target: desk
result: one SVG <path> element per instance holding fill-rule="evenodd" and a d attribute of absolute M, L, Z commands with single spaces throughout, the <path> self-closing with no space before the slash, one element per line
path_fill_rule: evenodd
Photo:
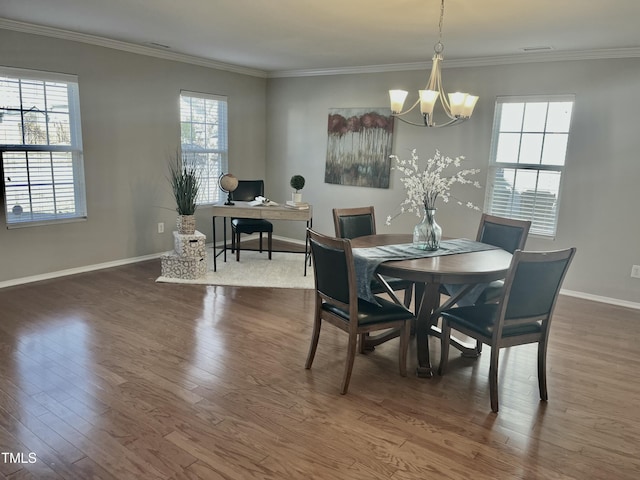
<path fill-rule="evenodd" d="M 449 284 L 470 285 L 494 281 L 505 277 L 510 264 L 512 255 L 504 250 L 497 249 L 475 252 L 397 261 L 390 261 L 380 264 L 376 271 L 376 275 L 383 275 L 410 280 L 416 282 L 416 333 L 418 364 L 417 376 L 431 377 L 433 372 L 430 362 L 428 339 L 429 334 L 439 336 L 439 331 L 435 325 L 441 311 L 451 306 L 469 290 L 465 289 L 440 306 L 440 284 Z M 394 234 L 361 236 L 351 240 L 352 248 L 358 248 L 407 243 L 412 241 L 412 235 Z M 463 351 L 468 351 L 469 347 L 452 338 L 452 345 Z"/>
<path fill-rule="evenodd" d="M 285 207 L 280 205 L 276 206 L 251 206 L 249 202 L 235 201 L 235 205 L 213 204 L 213 217 L 212 221 L 213 225 L 213 256 L 214 272 L 217 268 L 216 261 L 217 256 L 223 253 L 225 262 L 226 262 L 227 240 L 227 235 L 226 218 L 247 218 L 271 220 L 282 220 L 305 221 L 307 229 L 312 227 L 312 205 L 307 209 L 301 210 Z M 216 231 L 215 220 L 218 216 L 223 217 L 223 227 L 224 241 L 223 248 L 220 252 L 216 253 Z M 307 260 L 310 260 L 310 252 L 308 239 L 308 235 L 305 233 L 305 249 L 304 274 L 306 277 L 307 269 Z"/>

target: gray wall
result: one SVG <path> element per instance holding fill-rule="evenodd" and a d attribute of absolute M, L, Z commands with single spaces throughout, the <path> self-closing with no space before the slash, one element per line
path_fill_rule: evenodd
<path fill-rule="evenodd" d="M 314 228 L 325 233 L 332 233 L 331 208 L 341 206 L 375 205 L 380 232 L 410 232 L 417 217 L 402 215 L 388 228 L 383 219 L 394 212 L 405 194 L 393 172 L 391 189 L 375 189 L 324 184 L 328 108 L 387 107 L 387 89 L 404 88 L 414 92 L 426 84 L 427 71 L 264 79 L 154 58 L 60 39 L 0 30 L 0 65 L 79 75 L 88 211 L 86 222 L 7 230 L 0 227 L 0 282 L 4 281 L 159 253 L 172 248 L 172 230 L 176 215 L 166 177 L 167 161 L 179 144 L 178 99 L 180 88 L 229 96 L 230 171 L 242 178 L 266 178 L 268 196 L 279 202 L 290 198 L 289 178 L 294 174 L 305 175 L 304 199 L 314 204 Z M 468 166 L 483 169 L 478 179 L 485 185 L 495 98 L 499 95 L 554 94 L 574 93 L 576 101 L 556 239 L 529 238 L 528 249 L 552 249 L 576 245 L 579 251 L 564 287 L 571 290 L 640 304 L 640 280 L 630 278 L 631 264 L 640 264 L 640 223 L 637 219 L 635 192 L 640 173 L 638 129 L 628 113 L 639 111 L 640 99 L 635 93 L 640 72 L 640 59 L 612 59 L 444 69 L 444 84 L 449 91 L 468 90 L 481 96 L 472 120 L 455 128 L 428 130 L 397 123 L 393 151 L 404 158 L 415 147 L 423 159 L 431 156 L 436 148 L 451 156 L 466 155 Z M 440 204 L 437 217 L 447 236 L 474 236 L 480 214 L 456 206 Z M 302 239 L 305 231 L 296 222 L 276 224 L 276 235 Z M 202 207 L 197 213 L 198 229 L 211 238 L 210 212 Z M 484 199 L 484 190 L 466 190 L 458 195 L 481 205 Z M 165 234 L 156 233 L 157 222 L 166 222 Z"/>
<path fill-rule="evenodd" d="M 640 140 L 636 123 L 630 115 L 640 109 L 640 98 L 636 93 L 640 70 L 640 59 L 632 58 L 444 69 L 443 82 L 448 91 L 470 91 L 480 96 L 473 119 L 459 126 L 441 129 L 427 129 L 396 123 L 394 153 L 405 159 L 415 147 L 424 160 L 437 149 L 450 156 L 465 155 L 468 166 L 483 169 L 478 178 L 485 185 L 496 95 L 576 94 L 576 101 L 562 193 L 557 236 L 554 240 L 532 237 L 528 240 L 527 249 L 544 250 L 576 246 L 578 252 L 564 286 L 569 290 L 636 303 L 640 302 L 640 279 L 629 278 L 632 264 L 640 264 L 640 224 L 638 220 L 637 183 L 640 179 Z M 417 219 L 406 213 L 386 228 L 384 218 L 395 211 L 404 194 L 397 175 L 392 172 L 392 186 L 388 190 L 325 184 L 323 180 L 327 138 L 327 109 L 339 107 L 386 107 L 388 88 L 406 88 L 414 98 L 426 82 L 427 71 L 406 72 L 269 79 L 267 94 L 268 129 L 267 158 L 269 186 L 272 192 L 289 192 L 288 180 L 294 172 L 306 176 L 304 199 L 314 204 L 314 228 L 325 233 L 333 233 L 331 209 L 335 207 L 375 205 L 379 232 L 410 232 Z M 480 214 L 455 205 L 441 203 L 436 217 L 446 236 L 475 237 Z M 482 206 L 485 190 L 457 190 L 460 196 Z M 298 232 L 283 224 L 277 230 L 280 235 L 296 236 Z"/>
<path fill-rule="evenodd" d="M 4 209 L 0 214 L 0 282 L 69 269 L 132 258 L 172 250 L 176 213 L 167 177 L 168 161 L 179 145 L 179 95 L 181 89 L 229 96 L 229 169 L 240 176 L 265 176 L 265 117 L 266 79 L 217 70 L 53 38 L 0 30 L 0 65 L 75 74 L 79 79 L 88 216 L 88 221 L 8 230 L 4 226 Z M 197 211 L 197 228 L 211 238 L 211 215 L 207 208 Z M 165 222 L 165 234 L 157 234 L 157 222 Z"/>

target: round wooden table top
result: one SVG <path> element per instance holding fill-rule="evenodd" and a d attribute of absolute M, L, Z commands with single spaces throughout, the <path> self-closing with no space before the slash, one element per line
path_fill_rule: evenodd
<path fill-rule="evenodd" d="M 381 264 L 376 271 L 381 274 L 418 282 L 431 283 L 461 284 L 484 283 L 504 278 L 510 265 L 512 255 L 501 249 L 492 249 L 483 251 L 467 253 L 445 255 L 407 260 L 393 261 L 388 261 Z M 350 241 L 353 248 L 364 248 L 385 245 L 412 243 L 412 234 L 379 234 L 355 238 Z"/>

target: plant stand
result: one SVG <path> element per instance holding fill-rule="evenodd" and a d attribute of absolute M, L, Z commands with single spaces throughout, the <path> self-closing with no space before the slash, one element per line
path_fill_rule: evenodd
<path fill-rule="evenodd" d="M 191 280 L 198 279 L 206 275 L 207 269 L 207 257 L 205 241 L 207 236 L 196 230 L 194 234 L 181 234 L 174 230 L 174 251 L 170 253 L 162 255 L 161 260 L 161 275 L 165 277 Z"/>

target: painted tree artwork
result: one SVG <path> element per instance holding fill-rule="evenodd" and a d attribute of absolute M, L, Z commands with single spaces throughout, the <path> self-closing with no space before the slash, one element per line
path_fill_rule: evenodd
<path fill-rule="evenodd" d="M 389 188 L 390 170 L 390 158 L 392 144 L 394 120 L 390 109 L 381 108 L 375 109 L 330 109 L 328 117 L 328 139 L 325 172 L 325 183 L 378 188 Z"/>

